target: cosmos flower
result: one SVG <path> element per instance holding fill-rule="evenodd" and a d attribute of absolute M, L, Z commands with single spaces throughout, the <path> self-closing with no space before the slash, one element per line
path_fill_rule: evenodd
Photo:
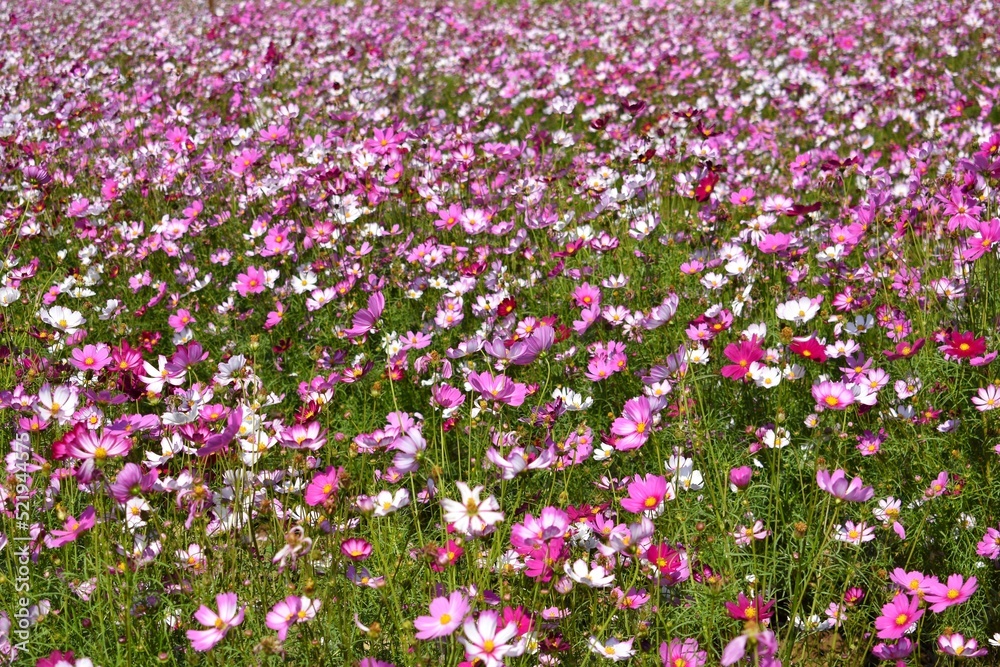
<path fill-rule="evenodd" d="M 974 594 L 978 587 L 976 577 L 971 577 L 966 580 L 959 574 L 952 574 L 948 578 L 946 583 L 937 582 L 932 584 L 928 593 L 924 596 L 924 600 L 930 605 L 930 612 L 939 613 L 952 606 L 966 602 Z"/>
<path fill-rule="evenodd" d="M 297 623 L 307 622 L 315 617 L 322 603 L 318 600 L 314 600 L 304 596 L 300 597 L 292 595 L 274 605 L 265 617 L 265 624 L 268 628 L 277 631 L 279 639 L 284 641 L 291 626 Z"/>
<path fill-rule="evenodd" d="M 924 611 L 919 608 L 920 601 L 916 596 L 908 597 L 898 593 L 891 602 L 882 607 L 882 615 L 875 619 L 875 627 L 877 631 L 877 636 L 881 639 L 899 639 L 923 616 Z"/>
<path fill-rule="evenodd" d="M 463 622 L 470 609 L 467 598 L 460 591 L 454 591 L 446 597 L 435 598 L 430 604 L 430 615 L 418 617 L 414 622 L 414 626 L 417 630 L 416 638 L 422 640 L 439 638 L 451 635 Z"/>
<path fill-rule="evenodd" d="M 625 403 L 622 417 L 616 418 L 612 425 L 611 430 L 617 438 L 615 442 L 615 450 L 624 451 L 636 449 L 642 446 L 648 441 L 652 428 L 652 412 L 649 399 L 645 396 L 631 399 Z"/>
<path fill-rule="evenodd" d="M 512 622 L 499 627 L 500 616 L 493 611 L 482 611 L 475 620 L 471 617 L 466 619 L 463 625 L 463 636 L 458 639 L 465 647 L 467 660 L 478 660 L 482 662 L 484 667 L 501 667 L 504 658 L 514 650 L 514 646 L 508 642 L 517 635 L 517 625 Z"/>
<path fill-rule="evenodd" d="M 478 535 L 484 534 L 488 529 L 503 520 L 504 516 L 495 497 L 491 495 L 484 500 L 479 499 L 484 487 L 478 486 L 472 489 L 464 482 L 459 481 L 455 483 L 461 495 L 461 502 L 448 499 L 442 499 L 441 504 L 444 511 L 444 520 L 453 525 L 456 531 L 463 534 Z"/>
<path fill-rule="evenodd" d="M 851 502 L 865 502 L 874 497 L 874 489 L 870 486 L 863 486 L 863 482 L 860 477 L 855 477 L 848 483 L 845 471 L 837 468 L 832 474 L 821 468 L 816 475 L 816 480 L 819 488 L 839 499 Z"/>
<path fill-rule="evenodd" d="M 79 519 L 69 515 L 64 524 L 63 529 L 52 529 L 45 539 L 45 543 L 48 548 L 57 548 L 63 545 L 74 541 L 83 533 L 91 529 L 95 524 L 95 520 L 96 512 L 94 506 L 89 506 L 79 515 Z"/>
<path fill-rule="evenodd" d="M 203 630 L 188 630 L 186 634 L 191 643 L 194 650 L 201 652 L 208 651 L 224 639 L 229 630 L 233 627 L 239 626 L 244 620 L 245 607 L 238 607 L 237 593 L 229 593 L 217 594 L 216 599 L 218 613 L 202 604 L 193 616 L 197 621 L 209 629 Z"/>

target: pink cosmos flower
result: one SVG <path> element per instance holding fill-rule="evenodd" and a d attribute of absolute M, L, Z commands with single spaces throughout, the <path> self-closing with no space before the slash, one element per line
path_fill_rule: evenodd
<path fill-rule="evenodd" d="M 265 270 L 252 266 L 248 266 L 246 272 L 238 274 L 236 287 L 240 296 L 246 297 L 250 294 L 255 294 L 264 292 L 267 284 L 267 276 Z"/>
<path fill-rule="evenodd" d="M 755 193 L 753 189 L 748 187 L 744 187 L 730 194 L 730 203 L 736 206 L 742 206 L 750 204 L 753 200 L 755 196 Z M 678 666 L 681 667 L 688 667 L 686 666 Z"/>
<path fill-rule="evenodd" d="M 931 483 L 929 487 L 925 490 L 924 494 L 926 498 L 931 498 L 943 495 L 947 490 L 948 484 L 950 480 L 950 474 L 946 471 L 942 471 Z"/>
<path fill-rule="evenodd" d="M 216 600 L 219 612 L 215 612 L 205 605 L 201 605 L 194 615 L 195 619 L 210 629 L 204 630 L 187 630 L 187 637 L 192 643 L 194 650 L 202 652 L 210 650 L 224 638 L 230 628 L 240 625 L 244 619 L 245 607 L 238 607 L 237 593 L 230 592 L 217 595 Z"/>
<path fill-rule="evenodd" d="M 84 657 L 78 658 L 74 658 L 74 653 L 70 651 L 64 653 L 59 651 L 53 651 L 47 658 L 41 658 L 35 663 L 35 667 L 93 667 L 93 663 L 91 659 Z M 16 649 L 12 650 L 12 646 L 6 638 L 9 633 L 4 631 L 5 638 L 0 644 L 0 652 L 12 660 L 16 660 L 17 654 Z"/>
<path fill-rule="evenodd" d="M 967 639 L 961 634 L 957 633 L 953 633 L 949 635 L 943 634 L 939 636 L 937 643 L 940 650 L 946 654 L 964 658 L 970 658 L 979 657 L 987 654 L 989 652 L 984 648 L 979 648 L 977 640 L 973 638 Z"/>
<path fill-rule="evenodd" d="M 296 424 L 280 432 L 279 439 L 282 444 L 289 449 L 317 451 L 326 444 L 326 432 L 318 421 L 312 421 L 302 424 Z"/>
<path fill-rule="evenodd" d="M 918 571 L 906 571 L 901 568 L 897 568 L 890 574 L 890 580 L 898 585 L 907 593 L 922 599 L 928 593 L 939 583 L 936 577 L 931 576 L 927 576 Z"/>
<path fill-rule="evenodd" d="M 757 520 L 750 526 L 738 525 L 732 534 L 738 546 L 744 547 L 750 545 L 753 540 L 762 540 L 767 538 L 772 533 L 764 525 L 761 520 Z"/>
<path fill-rule="evenodd" d="M 480 392 L 483 398 L 514 407 L 522 405 L 527 395 L 527 389 L 526 385 L 518 383 L 503 375 L 493 376 L 488 370 L 481 373 L 469 372 L 468 381 L 472 388 Z"/>
<path fill-rule="evenodd" d="M 344 468 L 331 466 L 322 473 L 317 474 L 306 488 L 305 499 L 307 505 L 314 506 L 323 504 L 339 490 L 341 477 L 344 475 Z"/>
<path fill-rule="evenodd" d="M 926 593 L 925 600 L 931 605 L 930 610 L 935 613 L 939 613 L 952 606 L 963 603 L 974 594 L 978 587 L 976 577 L 970 577 L 967 581 L 959 574 L 953 574 L 948 577 L 947 583 L 936 582 L 932 585 L 930 592 Z"/>
<path fill-rule="evenodd" d="M 584 308 L 590 308 L 594 306 L 599 306 L 601 299 L 601 293 L 599 289 L 587 283 L 583 283 L 574 290 L 572 295 L 577 307 Z"/>
<path fill-rule="evenodd" d="M 687 559 L 683 551 L 679 551 L 668 544 L 664 543 L 649 546 L 644 555 L 647 561 L 657 569 L 660 585 L 672 585 L 688 579 L 690 574 Z"/>
<path fill-rule="evenodd" d="M 790 351 L 806 359 L 820 363 L 826 362 L 828 356 L 825 349 L 814 336 L 806 338 L 798 338 L 793 340 L 789 347 Z"/>
<path fill-rule="evenodd" d="M 731 469 L 729 475 L 731 486 L 734 490 L 738 489 L 742 489 L 748 486 L 752 478 L 753 472 L 752 468 L 748 466 L 742 466 Z"/>
<path fill-rule="evenodd" d="M 924 615 L 924 611 L 919 609 L 920 601 L 916 596 L 908 597 L 902 594 L 897 594 L 891 602 L 882 607 L 882 615 L 875 620 L 875 627 L 878 631 L 877 636 L 882 639 L 901 639 L 909 628 Z"/>
<path fill-rule="evenodd" d="M 727 644 L 721 658 L 721 666 L 728 667 L 743 659 L 747 654 L 748 642 L 750 644 L 755 655 L 752 662 L 759 667 L 781 667 L 781 663 L 776 656 L 778 648 L 777 638 L 770 629 L 754 634 L 755 642 L 750 643 L 751 635 L 746 633 L 740 635 Z"/>
<path fill-rule="evenodd" d="M 844 382 L 837 382 L 825 381 L 817 384 L 812 387 L 812 393 L 817 406 L 817 411 L 828 409 L 833 410 L 843 410 L 855 402 L 855 398 L 849 387 Z"/>
<path fill-rule="evenodd" d="M 662 505 L 665 499 L 672 499 L 674 495 L 673 487 L 663 476 L 648 474 L 643 478 L 638 477 L 628 485 L 628 497 L 621 500 L 622 507 L 626 510 L 638 514 L 644 513 L 657 514 L 662 509 Z"/>
<path fill-rule="evenodd" d="M 372 545 L 364 539 L 358 538 L 350 538 L 341 543 L 341 552 L 348 558 L 354 561 L 363 561 L 370 557 L 372 550 Z"/>
<path fill-rule="evenodd" d="M 283 303 L 279 301 L 275 301 L 275 310 L 268 312 L 264 326 L 265 330 L 269 330 L 280 324 L 280 323 L 284 317 L 286 311 Z"/>
<path fill-rule="evenodd" d="M 848 483 L 846 479 L 846 472 L 840 468 L 831 473 L 824 469 L 817 471 L 816 478 L 818 486 L 823 490 L 839 499 L 851 502 L 866 502 L 874 496 L 874 489 L 870 486 L 864 486 L 861 477 L 855 477 Z"/>
<path fill-rule="evenodd" d="M 967 261 L 975 261 L 994 249 L 994 247 L 1000 240 L 1000 219 L 991 219 L 993 220 L 981 222 L 975 221 L 973 228 L 977 230 L 974 236 L 967 239 L 967 247 L 963 253 L 963 258 Z"/>
<path fill-rule="evenodd" d="M 414 626 L 418 631 L 415 636 L 422 640 L 439 638 L 451 635 L 463 622 L 470 609 L 469 603 L 466 597 L 459 591 L 454 591 L 447 597 L 437 597 L 429 605 L 430 616 L 419 616 L 414 622 Z"/>
<path fill-rule="evenodd" d="M 54 529 L 45 538 L 45 543 L 48 548 L 57 548 L 63 545 L 74 541 L 83 533 L 93 528 L 95 521 L 95 510 L 93 506 L 88 506 L 80 515 L 78 519 L 68 515 L 62 530 Z"/>
<path fill-rule="evenodd" d="M 110 347 L 105 344 L 101 343 L 97 345 L 86 344 L 82 349 L 77 348 L 72 351 L 72 359 L 71 363 L 78 369 L 82 371 L 94 371 L 95 373 L 100 371 L 111 363 L 111 354 Z"/>
<path fill-rule="evenodd" d="M 615 449 L 625 451 L 636 449 L 644 445 L 649 440 L 652 423 L 652 414 L 651 405 L 647 397 L 632 398 L 625 404 L 622 417 L 617 418 L 612 424 L 611 431 L 616 436 Z"/>
<path fill-rule="evenodd" d="M 913 643 L 909 639 L 904 637 L 892 644 L 888 644 L 881 642 L 872 648 L 872 655 L 881 661 L 903 661 L 911 655 L 913 648 Z"/>
<path fill-rule="evenodd" d="M 320 600 L 313 600 L 305 596 L 301 597 L 292 595 L 277 603 L 267 614 L 265 623 L 268 628 L 277 631 L 279 639 L 284 641 L 291 626 L 297 623 L 301 623 L 314 619 L 322 603 Z M 232 625 L 238 625 L 238 621 Z M 220 610 L 222 605 L 220 601 Z"/>
<path fill-rule="evenodd" d="M 977 545 L 977 555 L 985 557 L 991 560 L 997 560 L 1000 556 L 1000 530 L 991 527 L 986 530 L 985 535 Z"/>
<path fill-rule="evenodd" d="M 69 455 L 82 460 L 83 463 L 77 473 L 81 480 L 90 480 L 93 476 L 97 465 L 102 464 L 109 458 L 126 456 L 131 448 L 131 440 L 108 432 L 87 430 L 78 434 L 68 451 Z"/>
<path fill-rule="evenodd" d="M 463 404 L 465 400 L 465 394 L 453 387 L 445 383 L 441 383 L 434 386 L 431 391 L 433 400 L 437 405 L 446 410 L 455 408 Z"/>
<path fill-rule="evenodd" d="M 659 653 L 664 667 L 702 667 L 707 664 L 707 651 L 699 651 L 699 645 L 696 639 L 671 639 L 669 644 L 665 642 L 660 645 Z"/>
<path fill-rule="evenodd" d="M 231 163 L 231 171 L 237 175 L 241 175 L 252 167 L 263 155 L 263 154 L 253 148 L 249 148 L 244 150 L 238 155 L 234 157 Z"/>
<path fill-rule="evenodd" d="M 369 296 L 366 308 L 361 309 L 353 316 L 352 327 L 345 332 L 351 338 L 359 338 L 374 331 L 378 322 L 382 315 L 385 305 L 385 298 L 381 292 L 376 292 Z"/>

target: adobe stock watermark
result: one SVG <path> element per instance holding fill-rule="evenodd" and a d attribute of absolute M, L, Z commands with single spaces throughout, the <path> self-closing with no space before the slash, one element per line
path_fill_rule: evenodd
<path fill-rule="evenodd" d="M 13 458 L 13 472 L 17 481 L 15 501 L 15 509 L 16 533 L 13 538 L 17 566 L 14 575 L 15 591 L 17 595 L 17 603 L 10 634 L 15 641 L 11 642 L 13 648 L 26 652 L 30 636 L 31 617 L 30 610 L 31 571 L 30 528 L 30 480 L 28 472 L 28 466 L 32 452 L 30 438 L 27 433 L 20 433 L 11 443 Z"/>

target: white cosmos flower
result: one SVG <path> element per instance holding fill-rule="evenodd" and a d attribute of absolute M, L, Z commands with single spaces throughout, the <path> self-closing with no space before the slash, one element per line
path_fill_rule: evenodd
<path fill-rule="evenodd" d="M 578 559 L 571 566 L 569 562 L 564 563 L 564 568 L 566 573 L 574 582 L 594 588 L 605 588 L 611 586 L 614 582 L 615 578 L 613 573 L 608 573 L 603 567 L 598 566 L 591 568 L 586 560 Z"/>
<path fill-rule="evenodd" d="M 68 334 L 72 334 L 79 330 L 86 321 L 82 314 L 61 306 L 54 306 L 48 309 L 42 308 L 38 314 L 42 321 L 51 326 Z"/>
<path fill-rule="evenodd" d="M 410 496 L 407 489 L 398 489 L 394 494 L 387 490 L 383 490 L 375 497 L 374 501 L 375 507 L 374 512 L 374 516 L 385 516 L 398 510 L 410 504 Z"/>
<path fill-rule="evenodd" d="M 0 288 L 0 306 L 5 308 L 16 302 L 20 298 L 21 293 L 17 288 L 11 287 Z"/>
<path fill-rule="evenodd" d="M 779 319 L 793 322 L 799 324 L 806 323 L 813 319 L 818 312 L 820 307 L 819 304 L 815 304 L 807 297 L 802 297 L 796 300 L 791 300 L 778 305 L 776 309 L 776 313 Z"/>
<path fill-rule="evenodd" d="M 455 484 L 461 494 L 461 502 L 442 498 L 441 503 L 444 510 L 444 521 L 453 524 L 459 533 L 475 535 L 482 535 L 486 529 L 503 520 L 504 515 L 500 510 L 499 504 L 494 496 L 490 496 L 484 500 L 480 500 L 480 495 L 484 487 L 478 486 L 471 490 L 465 482 L 459 481 Z"/>

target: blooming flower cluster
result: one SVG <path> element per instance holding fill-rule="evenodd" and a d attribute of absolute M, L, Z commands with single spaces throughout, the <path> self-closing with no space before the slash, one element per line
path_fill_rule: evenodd
<path fill-rule="evenodd" d="M 285 3 L 269 0 L 206 3 L 0 2 L 0 441 L 4 442 L 0 534 L 8 582 L 31 589 L 0 604 L 0 663 L 48 667 L 241 661 L 371 667 L 635 664 L 704 665 L 923 664 L 939 659 L 989 659 L 1000 639 L 992 606 L 1000 583 L 997 479 L 1000 333 L 1000 74 L 995 57 L 1000 12 L 991 0 L 725 3 L 654 0 Z"/>

